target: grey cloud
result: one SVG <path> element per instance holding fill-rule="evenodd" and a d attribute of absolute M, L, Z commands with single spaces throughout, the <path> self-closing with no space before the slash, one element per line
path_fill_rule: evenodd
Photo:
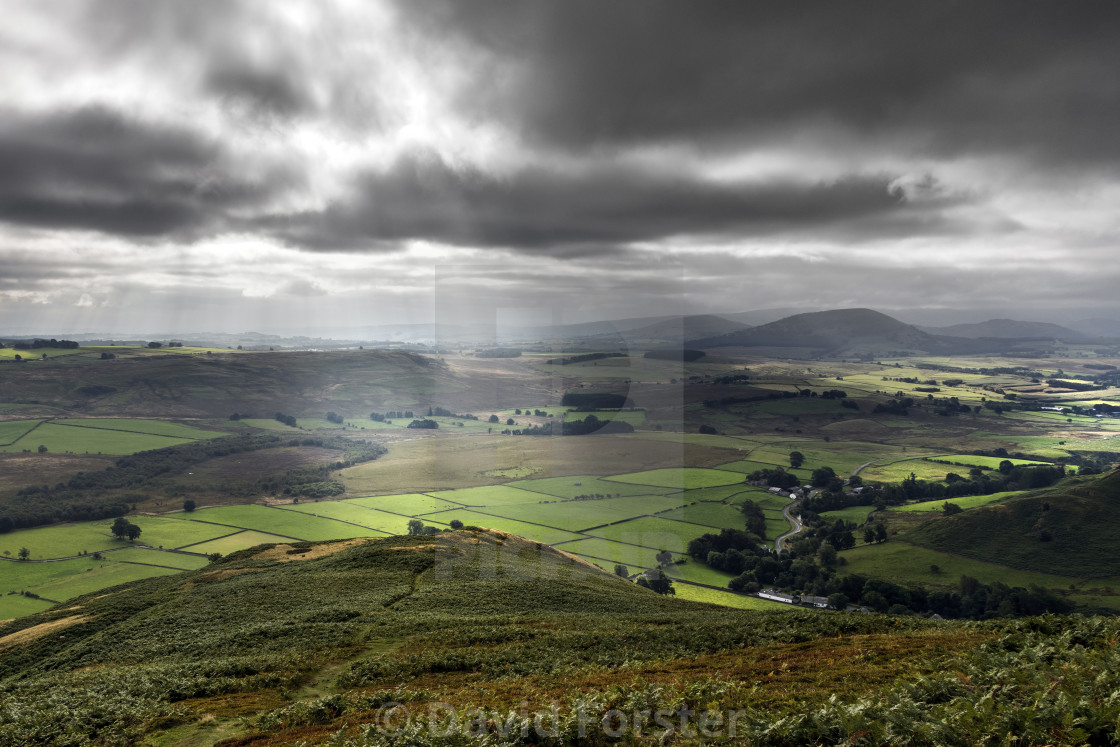
<path fill-rule="evenodd" d="M 256 184 L 227 174 L 222 147 L 185 129 L 129 121 L 121 115 L 105 108 L 83 108 L 34 116 L 8 111 L 0 128 L 0 221 L 50 228 L 83 229 L 139 237 L 200 232 L 213 229 L 222 222 L 224 209 L 256 203 L 272 192 L 276 185 Z"/>
<path fill-rule="evenodd" d="M 526 137 L 569 147 L 682 140 L 719 144 L 764 143 L 788 137 L 792 131 L 838 131 L 870 143 L 900 139 L 907 150 L 923 148 L 936 153 L 1008 151 L 1083 161 L 1120 157 L 1115 131 L 1120 127 L 1120 46 L 1115 43 L 1120 17 L 1120 5 L 1099 0 L 1075 3 L 1008 0 L 986 2 L 888 3 L 875 1 L 771 3 L 653 0 L 545 0 L 528 4 L 495 0 L 399 0 L 399 10 L 436 40 L 450 35 L 467 40 L 489 64 L 486 75 L 463 92 L 462 105 L 503 115 L 519 125 Z"/>
<path fill-rule="evenodd" d="M 402 240 L 419 239 L 464 246 L 500 247 L 569 256 L 610 251 L 639 242 L 686 236 L 758 236 L 787 230 L 810 233 L 854 221 L 869 221 L 869 230 L 893 231 L 891 220 L 922 214 L 921 206 L 907 205 L 889 175 L 856 176 L 833 182 L 804 183 L 728 184 L 662 171 L 606 166 L 586 166 L 577 171 L 552 171 L 538 166 L 500 177 L 469 169 L 457 171 L 435 158 L 403 159 L 388 171 L 367 173 L 357 181 L 353 195 L 322 212 L 270 218 L 260 225 L 294 244 L 311 248 L 350 249 L 392 247 Z"/>

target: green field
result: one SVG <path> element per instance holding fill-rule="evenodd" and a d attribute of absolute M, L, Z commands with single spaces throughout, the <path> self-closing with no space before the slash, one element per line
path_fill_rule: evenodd
<path fill-rule="evenodd" d="M 18 420 L 16 421 L 4 421 L 0 422 L 0 445 L 8 445 L 17 441 L 34 427 L 44 421 L 40 420 Z"/>
<path fill-rule="evenodd" d="M 332 539 L 343 539 L 370 535 L 360 527 L 329 519 L 309 516 L 297 511 L 256 505 L 237 505 L 203 509 L 191 513 L 191 520 L 259 531 L 303 540 L 314 541 Z"/>
<path fill-rule="evenodd" d="M 590 475 L 577 475 L 577 476 L 524 480 L 509 483 L 506 485 L 549 495 L 570 499 L 580 495 L 620 495 L 624 496 L 665 493 L 673 492 L 676 488 L 668 487 L 651 487 L 647 485 L 634 485 L 613 481 Z"/>
<path fill-rule="evenodd" d="M 16 531 L 0 535 L 0 553 L 7 557 L 16 558 L 21 547 L 30 550 L 30 559 L 35 560 L 73 556 L 85 552 L 92 553 L 97 551 L 130 546 L 134 543 L 115 539 L 109 529 L 113 522 L 109 520 L 103 521 L 56 525 Z"/>
<path fill-rule="evenodd" d="M 940 499 L 891 507 L 889 511 L 912 512 L 923 512 L 942 511 L 945 503 L 949 502 L 958 505 L 962 510 L 991 504 L 1012 496 L 1021 495 L 1025 491 L 1005 491 L 986 495 L 966 496 L 944 499 Z"/>
<path fill-rule="evenodd" d="M 137 543 L 159 548 L 175 549 L 187 545 L 215 538 L 235 530 L 211 524 L 189 521 L 193 513 L 176 513 L 173 517 L 159 516 L 130 516 L 128 520 L 143 530 Z M 106 527 L 111 525 L 106 523 Z"/>
<path fill-rule="evenodd" d="M 244 530 L 220 538 L 190 546 L 189 551 L 208 554 L 217 553 L 224 555 L 233 552 L 266 543 L 292 543 L 291 538 L 250 530 Z"/>
<path fill-rule="evenodd" d="M 491 507 L 498 506 L 537 503 L 548 500 L 547 496 L 529 491 L 503 485 L 497 485 L 444 491 L 432 492 L 430 495 L 467 506 L 474 507 Z"/>
<path fill-rule="evenodd" d="M 598 538 L 588 538 L 558 545 L 558 549 L 582 556 L 587 556 L 589 560 L 598 559 L 603 567 L 613 568 L 613 564 L 620 563 L 632 568 L 657 568 L 656 556 L 659 550 L 655 548 L 635 546 Z"/>
<path fill-rule="evenodd" d="M 667 519 L 647 517 L 638 518 L 589 531 L 588 533 L 605 539 L 638 545 L 648 548 L 663 549 L 676 553 L 684 553 L 690 540 L 710 532 L 710 528 Z"/>
<path fill-rule="evenodd" d="M 745 518 L 737 506 L 711 502 L 688 505 L 669 512 L 658 514 L 659 518 L 670 519 L 699 524 L 718 529 L 726 528 L 735 529 L 743 529 L 745 525 Z"/>
<path fill-rule="evenodd" d="M 0 447 L 0 451 L 10 452 L 37 451 L 40 446 L 45 446 L 48 451 L 54 453 L 79 453 L 125 455 L 147 450 L 187 443 L 200 438 L 208 438 L 225 434 L 203 431 L 183 426 L 184 432 L 189 431 L 196 434 L 188 438 L 168 436 L 97 427 L 67 425 L 56 422 L 46 422 L 21 439 L 7 446 Z"/>
<path fill-rule="evenodd" d="M 867 521 L 867 517 L 875 510 L 875 506 L 852 506 L 841 509 L 823 512 L 820 516 L 834 521 L 838 519 L 854 523 L 858 525 L 862 525 Z"/>
<path fill-rule="evenodd" d="M 387 524 L 395 525 L 403 518 L 392 514 L 362 506 L 351 501 L 322 501 L 309 503 L 293 504 L 287 508 L 313 516 L 331 519 L 355 524 L 372 529 L 378 529 Z M 407 519 L 405 524 L 407 528 Z"/>
<path fill-rule="evenodd" d="M 619 498 L 584 501 L 568 501 L 556 503 L 499 507 L 487 509 L 487 513 L 497 514 L 514 519 L 576 531 L 677 507 L 681 504 L 680 499 L 670 496 L 630 496 Z"/>
<path fill-rule="evenodd" d="M 137 419 L 105 418 L 84 418 L 80 419 L 58 419 L 50 422 L 55 425 L 66 425 L 76 427 L 122 431 L 195 440 L 222 437 L 230 434 L 223 432 L 203 430 L 194 426 L 170 421 Z"/>
<path fill-rule="evenodd" d="M 755 610 L 777 610 L 790 611 L 794 609 L 791 605 L 787 605 L 746 595 L 738 594 L 728 591 L 721 591 L 691 584 L 679 583 L 674 586 L 676 597 L 684 600 L 707 603 L 740 609 Z"/>
<path fill-rule="evenodd" d="M 8 593 L 0 596 L 0 620 L 12 619 L 25 616 L 48 609 L 54 603 L 43 600 L 26 597 L 17 593 Z"/>
<path fill-rule="evenodd" d="M 682 494 L 685 502 L 701 501 L 720 502 L 725 501 L 739 503 L 748 498 L 757 502 L 764 496 L 769 496 L 767 492 L 760 488 L 744 484 L 735 484 L 733 485 L 691 489 Z"/>
<path fill-rule="evenodd" d="M 743 474 L 714 469 L 684 467 L 686 468 L 665 468 L 612 476 L 604 479 L 614 482 L 628 483 L 658 487 L 683 489 L 724 486 L 743 482 Z"/>
<path fill-rule="evenodd" d="M 185 570 L 198 569 L 210 563 L 206 557 L 182 552 L 172 552 L 138 547 L 115 551 L 105 556 L 116 562 L 126 562 L 170 567 Z"/>
<path fill-rule="evenodd" d="M 707 585 L 726 588 L 734 575 L 711 568 L 690 558 L 683 558 L 684 562 L 679 562 L 682 558 L 678 557 L 672 565 L 665 567 L 666 574 L 670 577 Z"/>
<path fill-rule="evenodd" d="M 402 494 L 396 495 L 347 499 L 346 503 L 351 503 L 373 509 L 409 516 L 413 516 L 460 507 L 462 505 L 424 494 Z"/>
<path fill-rule="evenodd" d="M 175 569 L 121 562 L 95 561 L 90 560 L 87 571 L 56 578 L 33 587 L 30 590 L 46 598 L 62 601 L 120 584 L 147 578 L 176 574 L 181 571 Z"/>
<path fill-rule="evenodd" d="M 460 509 L 427 515 L 421 518 L 424 523 L 444 528 L 453 520 L 459 520 L 466 526 L 477 526 L 518 535 L 534 541 L 550 544 L 567 541 L 576 538 L 577 534 L 559 529 L 528 523 L 490 514 Z"/>

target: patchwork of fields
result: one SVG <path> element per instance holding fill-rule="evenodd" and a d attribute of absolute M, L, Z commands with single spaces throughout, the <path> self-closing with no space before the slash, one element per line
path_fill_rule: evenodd
<path fill-rule="evenodd" d="M 83 418 L 77 419 L 26 420 L 0 422 L 0 452 L 40 452 L 86 454 L 124 455 L 228 435 L 222 432 L 210 431 L 179 423 L 157 420 L 118 418 Z"/>
<path fill-rule="evenodd" d="M 668 550 L 678 561 L 668 572 L 684 585 L 697 584 L 686 596 L 738 606 L 757 606 L 758 600 L 748 601 L 724 589 L 731 576 L 690 562 L 683 557 L 689 541 L 704 534 L 744 526 L 738 506 L 748 498 L 759 503 L 767 514 L 770 539 L 788 526 L 779 512 L 787 500 L 743 483 L 743 473 L 715 468 L 654 469 L 606 477 L 592 475 L 512 481 L 503 485 L 270 506 L 256 505 L 221 506 L 161 516 L 138 516 L 130 519 L 143 530 L 137 544 L 112 537 L 109 521 L 57 525 L 0 535 L 0 551 L 8 562 L 0 562 L 0 618 L 27 614 L 99 588 L 204 565 L 211 553 L 225 554 L 260 544 L 404 534 L 413 519 L 446 530 L 453 521 L 512 533 L 562 549 L 609 570 L 622 563 L 633 574 L 658 566 L 657 553 Z M 31 562 L 13 560 L 25 547 Z"/>

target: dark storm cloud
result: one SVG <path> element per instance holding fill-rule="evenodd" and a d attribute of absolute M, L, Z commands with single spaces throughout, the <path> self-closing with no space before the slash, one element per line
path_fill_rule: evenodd
<path fill-rule="evenodd" d="M 253 111 L 287 117 L 294 116 L 311 108 L 310 98 L 297 80 L 290 75 L 290 71 L 280 68 L 268 68 L 254 65 L 245 61 L 227 60 L 212 65 L 207 75 L 206 84 L 210 91 L 218 96 L 247 104 Z"/>
<path fill-rule="evenodd" d="M 368 173 L 358 180 L 353 195 L 322 212 L 269 219 L 264 226 L 294 244 L 315 248 L 363 249 L 382 241 L 389 247 L 402 240 L 417 239 L 463 246 L 496 246 L 535 252 L 578 254 L 683 236 L 736 237 L 791 231 L 810 233 L 856 220 L 869 222 L 865 231 L 892 232 L 893 221 L 901 221 L 908 232 L 914 225 L 904 217 L 923 212 L 921 206 L 911 206 L 889 176 L 858 176 L 831 182 L 803 183 L 789 181 L 754 184 L 723 183 L 663 171 L 604 166 L 585 166 L 577 170 L 530 168 L 500 177 L 472 169 L 453 169 L 436 158 L 399 160 L 389 171 Z"/>
<path fill-rule="evenodd" d="M 0 132 L 0 221 L 56 229 L 87 229 L 107 233 L 141 237 L 205 231 L 223 222 L 222 209 L 254 202 L 267 194 L 270 188 L 236 179 L 223 172 L 223 153 L 220 146 L 185 129 L 142 124 L 104 108 L 85 108 L 42 115 L 5 112 Z"/>
<path fill-rule="evenodd" d="M 900 136 L 908 149 L 920 147 L 939 152 L 1027 150 L 1038 156 L 1085 159 L 1120 157 L 1116 132 L 1120 127 L 1120 3 L 1095 1 L 1068 3 L 1037 1 L 896 3 L 860 0 L 781 3 L 651 0 L 546 0 L 526 4 L 497 0 L 399 0 L 399 10 L 436 40 L 450 36 L 465 39 L 491 59 L 485 74 L 463 93 L 462 102 L 480 112 L 499 112 L 519 124 L 525 137 L 571 146 L 683 140 L 713 143 L 766 142 L 806 128 L 873 139 Z"/>

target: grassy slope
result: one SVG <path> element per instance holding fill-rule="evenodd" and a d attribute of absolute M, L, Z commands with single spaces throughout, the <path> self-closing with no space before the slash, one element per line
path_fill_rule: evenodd
<path fill-rule="evenodd" d="M 907 534 L 906 540 L 929 548 L 1021 569 L 1058 574 L 1080 578 L 1100 578 L 1120 575 L 1120 558 L 1113 551 L 1120 526 L 1120 471 L 1098 478 L 1074 478 L 1054 488 L 994 505 L 977 508 L 927 524 Z"/>
<path fill-rule="evenodd" d="M 176 577 L 133 582 L 0 627 L 0 690 L 7 706 L 0 715 L 0 740 L 5 743 L 206 744 L 226 736 L 253 737 L 253 745 L 324 744 L 343 727 L 376 723 L 381 705 L 394 700 L 423 715 L 431 702 L 452 704 L 459 718 L 479 707 L 501 719 L 510 709 L 546 710 L 554 703 L 566 716 L 578 696 L 593 713 L 590 740 L 603 744 L 596 722 L 606 708 L 741 709 L 740 741 L 787 743 L 845 742 L 860 732 L 876 743 L 898 743 L 922 734 L 937 744 L 974 744 L 988 734 L 1020 733 L 1013 724 L 1030 729 L 1030 741 L 1072 743 L 1106 736 L 1120 708 L 1109 695 L 1117 624 L 1096 620 L 951 624 L 875 615 L 734 610 L 661 597 L 555 551 L 501 533 L 461 531 L 434 536 L 260 548 Z M 1017 656 L 1050 645 L 1046 661 L 1023 667 Z M 353 728 L 331 744 L 371 745 Z M 424 727 L 407 743 L 432 744 Z M 655 743 L 661 734 L 655 730 L 637 743 Z M 978 645 L 1004 635 L 999 647 Z"/>

